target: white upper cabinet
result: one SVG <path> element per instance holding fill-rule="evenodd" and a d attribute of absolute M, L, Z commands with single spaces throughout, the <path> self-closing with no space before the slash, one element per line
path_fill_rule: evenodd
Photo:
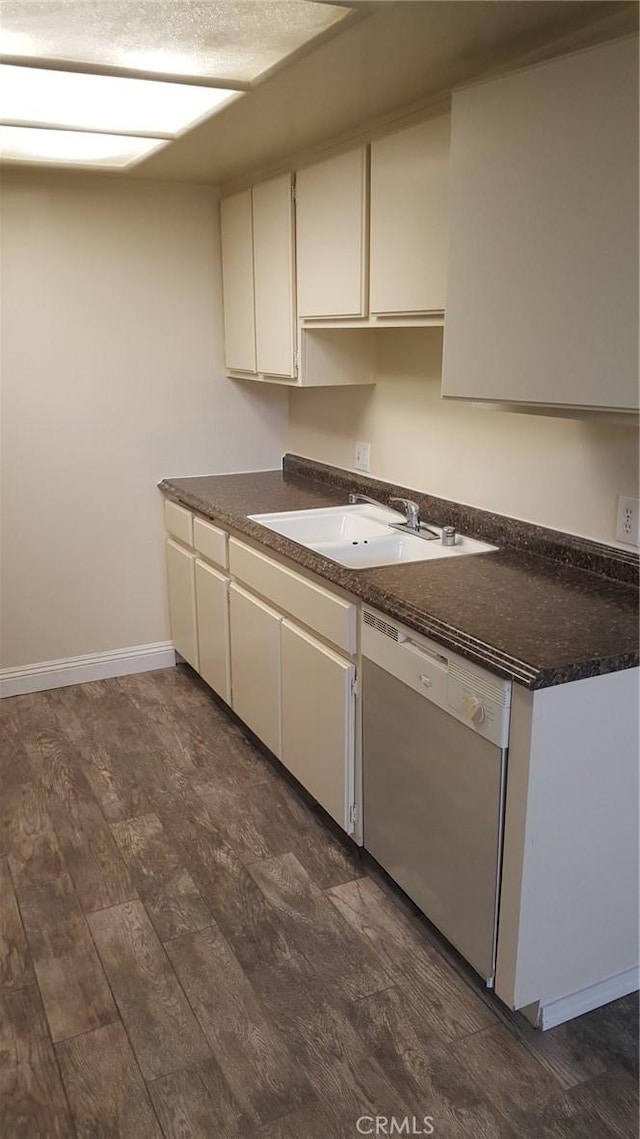
<path fill-rule="evenodd" d="M 223 200 L 220 207 L 223 287 L 225 357 L 226 368 L 230 371 L 256 372 L 256 358 L 253 261 L 252 191 L 248 190 Z"/>
<path fill-rule="evenodd" d="M 445 303 L 448 245 L 448 174 L 450 118 L 448 113 L 372 142 L 370 170 L 366 145 L 302 170 L 297 174 L 296 206 L 298 314 L 303 325 L 316 323 L 365 325 L 441 323 Z"/>
<path fill-rule="evenodd" d="M 223 200 L 221 206 L 225 348 L 228 375 L 300 387 L 369 384 L 374 382 L 374 344 L 366 332 L 352 333 L 325 328 L 300 331 L 298 348 L 295 287 L 295 238 L 292 175 L 288 173 Z"/>
<path fill-rule="evenodd" d="M 443 115 L 373 142 L 371 146 L 370 309 L 372 315 L 381 316 L 405 315 L 442 312 L 445 306 L 448 248 L 448 182 L 450 127 L 450 115 Z"/>
<path fill-rule="evenodd" d="M 253 221 L 256 361 L 258 373 L 295 378 L 294 238 L 292 192 L 292 176 L 287 174 L 253 187 Z"/>
<path fill-rule="evenodd" d="M 444 346 L 443 395 L 470 399 L 627 410 L 638 409 L 638 142 L 637 37 L 628 37 L 541 64 L 453 94 L 449 273 Z"/>
<path fill-rule="evenodd" d="M 302 318 L 363 318 L 367 313 L 368 154 L 366 145 L 298 171 L 296 182 L 296 227 L 298 315 Z"/>
<path fill-rule="evenodd" d="M 225 348 L 226 367 L 231 374 L 268 375 L 295 378 L 295 334 L 292 176 L 288 174 L 222 200 L 221 205 L 221 230 Z"/>

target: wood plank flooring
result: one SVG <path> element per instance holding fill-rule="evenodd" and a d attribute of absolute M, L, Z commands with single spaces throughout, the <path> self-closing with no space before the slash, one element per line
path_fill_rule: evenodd
<path fill-rule="evenodd" d="M 633 995 L 541 1035 L 488 994 L 408 902 L 325 818 L 186 666 L 0 701 L 0 1136 L 9 1139 L 357 1139 L 360 1116 L 408 1118 L 415 1131 L 431 1116 L 435 1139 L 635 1139 L 637 1131 L 638 1005 Z"/>

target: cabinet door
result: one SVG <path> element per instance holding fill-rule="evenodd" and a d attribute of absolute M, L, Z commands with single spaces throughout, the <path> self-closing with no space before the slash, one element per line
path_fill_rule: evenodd
<path fill-rule="evenodd" d="M 443 395 L 463 398 L 619 409 L 638 409 L 638 223 L 637 38 L 630 37 L 563 57 L 453 94 L 451 153 L 451 234 L 443 368 Z"/>
<path fill-rule="evenodd" d="M 195 565 L 196 607 L 199 656 L 199 672 L 206 683 L 229 704 L 231 699 L 230 680 L 229 618 L 228 601 L 229 579 L 205 563 L 197 559 Z"/>
<path fill-rule="evenodd" d="M 370 311 L 380 315 L 423 313 L 444 310 L 445 301 L 448 248 L 448 176 L 450 120 L 447 114 L 373 142 L 371 150 Z"/>
<path fill-rule="evenodd" d="M 355 699 L 353 689 L 355 670 L 353 665 L 289 622 L 285 619 L 282 624 L 282 761 L 301 783 L 345 830 L 351 832 L 350 807 L 353 800 Z"/>
<path fill-rule="evenodd" d="M 281 754 L 280 699 L 280 634 L 281 616 L 249 593 L 232 583 L 230 589 L 230 630 L 232 685 L 232 707 L 237 714 L 279 759 Z"/>
<path fill-rule="evenodd" d="M 257 372 L 288 377 L 295 377 L 295 336 L 293 270 L 294 265 L 292 179 L 290 173 L 256 186 L 253 190 L 253 226 L 256 339 L 256 365 Z"/>
<path fill-rule="evenodd" d="M 247 190 L 221 201 L 220 208 L 224 317 L 225 362 L 228 369 L 251 372 L 256 372 L 255 326 L 253 264 L 252 202 L 251 191 Z"/>
<path fill-rule="evenodd" d="M 296 228 L 298 317 L 358 317 L 367 315 L 367 232 L 368 228 L 367 203 L 367 147 L 363 147 L 299 171 L 296 178 Z"/>
<path fill-rule="evenodd" d="M 185 549 L 171 539 L 167 539 L 166 544 L 168 588 L 171 635 L 175 649 L 193 667 L 198 670 L 198 652 L 195 591 L 195 554 Z"/>

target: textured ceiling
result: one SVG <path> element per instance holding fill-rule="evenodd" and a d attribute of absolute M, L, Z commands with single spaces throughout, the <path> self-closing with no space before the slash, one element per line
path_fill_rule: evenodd
<path fill-rule="evenodd" d="M 242 55 L 248 43 L 247 21 L 261 20 L 260 40 L 265 68 L 272 67 L 272 51 L 295 50 L 303 36 L 297 21 L 316 13 L 338 33 L 322 38 L 263 78 L 243 96 L 140 163 L 127 176 L 236 185 L 256 173 L 263 176 L 340 140 L 350 139 L 373 124 L 395 122 L 408 106 L 421 106 L 463 84 L 501 68 L 517 66 L 638 29 L 638 4 L 629 0 L 353 0 L 347 5 L 363 18 L 334 19 L 345 10 L 328 4 L 250 0 L 230 4 L 218 0 L 140 0 L 139 4 L 113 0 L 0 0 L 0 31 L 8 37 L 0 51 L 33 54 L 63 58 L 80 49 L 74 30 L 83 37 L 82 60 L 152 71 L 152 52 L 174 52 L 173 68 L 166 56 L 157 62 L 157 71 L 185 71 L 179 53 L 196 51 L 207 76 L 213 67 L 223 77 L 219 63 L 211 64 L 211 48 L 228 58 L 230 82 L 244 82 Z M 270 13 L 290 13 L 291 22 L 273 38 Z M 116 57 L 114 43 L 133 54 Z"/>
<path fill-rule="evenodd" d="M 304 0 L 0 0 L 0 53 L 178 74 L 213 77 L 236 82 L 250 82 L 343 18 L 349 8 Z"/>
<path fill-rule="evenodd" d="M 392 0 L 386 3 L 364 6 L 366 17 L 340 28 L 339 33 L 279 70 L 235 102 L 137 166 L 133 176 L 217 183 L 228 188 L 255 174 L 262 176 L 313 159 L 323 147 L 335 145 L 336 138 L 345 142 L 372 126 L 391 123 L 410 106 L 422 105 L 498 68 L 511 68 L 637 29 L 638 4 L 560 0 Z"/>

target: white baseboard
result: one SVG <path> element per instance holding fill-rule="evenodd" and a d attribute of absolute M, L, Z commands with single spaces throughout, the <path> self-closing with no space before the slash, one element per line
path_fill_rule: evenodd
<path fill-rule="evenodd" d="M 636 991 L 640 988 L 640 968 L 634 968 L 606 980 L 544 1005 L 538 1005 L 534 1025 L 544 1031 Z M 532 1015 L 535 1006 L 529 1006 L 529 1010 L 522 1010 L 529 1019 L 534 1019 Z"/>
<path fill-rule="evenodd" d="M 167 641 L 62 659 L 37 663 L 17 668 L 0 670 L 0 699 L 70 685 L 175 666 L 176 655 L 172 643 Z"/>

